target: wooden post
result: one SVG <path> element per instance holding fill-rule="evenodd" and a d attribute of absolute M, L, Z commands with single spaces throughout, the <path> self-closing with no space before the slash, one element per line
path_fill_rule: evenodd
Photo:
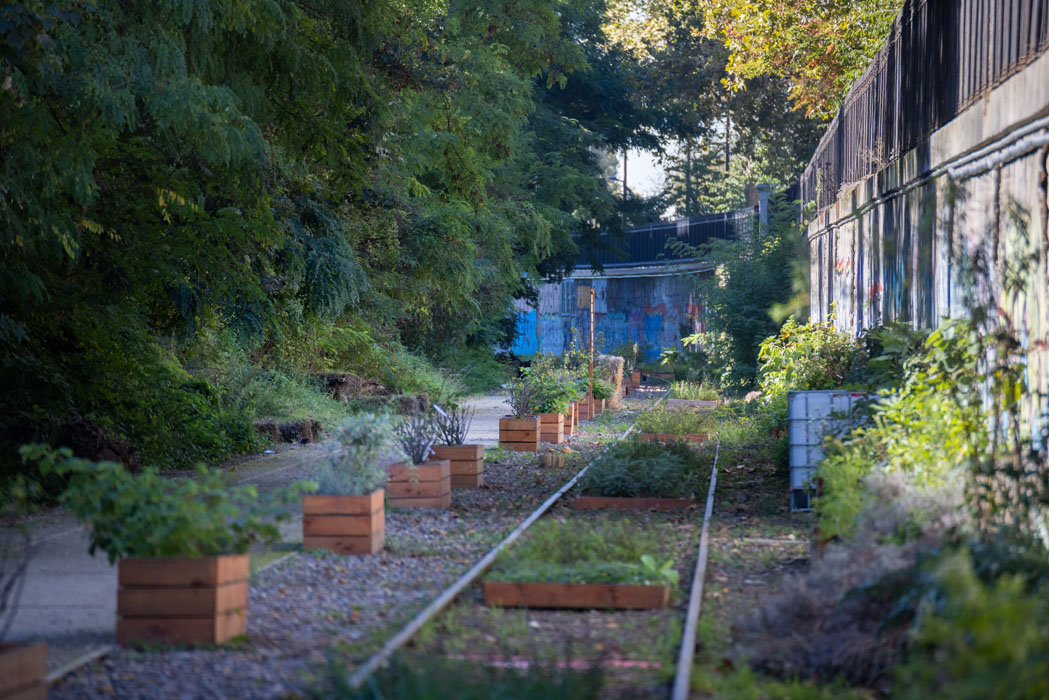
<path fill-rule="evenodd" d="M 588 403 L 588 416 L 592 419 L 594 415 L 594 399 L 593 394 L 594 368 L 594 333 L 595 311 L 595 303 L 596 293 L 594 287 L 591 285 L 590 296 L 590 316 L 589 339 L 589 380 Z"/>

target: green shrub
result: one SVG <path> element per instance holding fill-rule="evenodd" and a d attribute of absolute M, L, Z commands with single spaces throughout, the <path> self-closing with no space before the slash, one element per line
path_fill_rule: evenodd
<path fill-rule="evenodd" d="M 873 692 L 863 689 L 853 689 L 837 682 L 824 685 L 816 681 L 782 680 L 764 677 L 745 665 L 724 674 L 714 674 L 694 673 L 693 687 L 706 690 L 716 697 L 737 700 L 873 700 L 875 696 Z"/>
<path fill-rule="evenodd" d="M 653 530 L 642 530 L 606 517 L 590 520 L 555 521 L 547 520 L 536 523 L 522 540 L 500 554 L 487 579 L 495 581 L 528 582 L 658 584 L 677 584 L 679 574 L 672 567 L 672 559 Z"/>
<path fill-rule="evenodd" d="M 903 700 L 935 697 L 968 700 L 999 698 L 1003 700 L 1034 700 L 1049 697 L 1049 591 L 1044 584 L 1032 590 L 1022 574 L 1005 573 L 985 582 L 977 576 L 970 553 L 963 550 L 943 557 L 934 567 L 932 573 L 939 595 L 926 597 L 918 617 L 911 660 L 897 670 L 894 697 Z"/>
<path fill-rule="evenodd" d="M 336 698 L 340 700 L 444 700 L 448 698 L 463 700 L 595 700 L 602 696 L 603 674 L 596 664 L 583 672 L 559 668 L 555 662 L 547 665 L 539 661 L 524 671 L 502 668 L 488 664 L 456 661 L 414 655 L 407 657 L 398 655 L 358 689 L 351 688 L 348 682 L 348 672 L 344 663 L 332 663 L 326 681 L 311 694 L 316 698 Z"/>
<path fill-rule="evenodd" d="M 831 322 L 824 323 L 812 322 L 801 326 L 791 317 L 782 327 L 778 335 L 768 337 L 762 342 L 758 356 L 759 364 L 759 384 L 765 395 L 764 400 L 774 407 L 778 416 L 785 419 L 787 413 L 787 395 L 789 391 L 839 388 L 866 358 L 862 345 L 849 335 L 837 330 Z"/>
<path fill-rule="evenodd" d="M 721 398 L 720 391 L 715 387 L 705 382 L 675 381 L 671 387 L 670 397 L 677 399 L 715 401 Z"/>
<path fill-rule="evenodd" d="M 122 557 L 193 557 L 246 552 L 254 542 L 273 543 L 281 537 L 277 523 L 291 518 L 284 505 L 301 490 L 312 485 L 301 484 L 260 497 L 253 485 L 231 485 L 228 474 L 199 467 L 194 478 L 177 481 L 164 478 L 151 468 L 133 475 L 119 464 L 108 462 L 96 463 L 73 457 L 68 449 L 55 450 L 45 445 L 26 445 L 19 450 L 24 460 L 36 463 L 43 474 L 58 473 L 69 477 L 69 485 L 60 497 L 61 504 L 90 527 L 90 552 L 105 551 L 111 563 Z"/>
<path fill-rule="evenodd" d="M 674 409 L 661 407 L 643 412 L 638 416 L 637 423 L 641 433 L 672 434 L 678 435 L 713 432 L 718 424 L 717 420 L 710 411 L 699 411 L 686 408 Z"/>
<path fill-rule="evenodd" d="M 330 454 L 312 469 L 319 493 L 333 495 L 365 495 L 385 486 L 387 476 L 380 460 L 390 456 L 401 459 L 399 447 L 394 437 L 395 426 L 390 416 L 364 413 L 347 420 L 332 431 L 333 442 Z"/>
<path fill-rule="evenodd" d="M 685 443 L 662 444 L 655 442 L 633 440 L 621 442 L 611 447 L 592 463 L 580 481 L 580 485 L 586 495 L 609 497 L 660 497 L 664 498 L 687 497 L 694 495 L 698 484 L 703 480 L 702 467 L 709 461 Z"/>
<path fill-rule="evenodd" d="M 614 387 L 611 382 L 599 378 L 595 376 L 592 389 L 594 398 L 598 400 L 608 400 L 612 398 L 614 394 Z"/>

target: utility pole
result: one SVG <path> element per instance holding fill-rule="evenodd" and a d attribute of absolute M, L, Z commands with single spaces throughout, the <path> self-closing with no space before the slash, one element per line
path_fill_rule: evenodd
<path fill-rule="evenodd" d="M 537 297 L 536 310 L 537 319 L 536 317 L 536 354 L 541 353 L 541 333 L 540 329 L 541 325 L 541 297 Z M 541 295 L 541 289 L 539 294 Z"/>
<path fill-rule="evenodd" d="M 623 178 L 623 194 L 624 200 L 627 196 L 628 189 L 627 186 L 627 158 L 628 152 L 626 148 L 624 148 L 623 169 L 624 167 Z"/>
<path fill-rule="evenodd" d="M 590 315 L 589 338 L 589 379 L 588 402 L 588 416 L 592 419 L 594 416 L 594 401 L 593 392 L 594 370 L 594 332 L 595 304 L 596 292 L 593 286 L 591 286 L 590 293 Z"/>

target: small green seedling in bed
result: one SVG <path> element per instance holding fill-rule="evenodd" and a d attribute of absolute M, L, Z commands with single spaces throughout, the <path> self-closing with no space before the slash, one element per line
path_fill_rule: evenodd
<path fill-rule="evenodd" d="M 610 448 L 593 462 L 579 483 L 587 496 L 623 497 L 687 498 L 693 496 L 700 482 L 709 470 L 702 468 L 710 464 L 712 457 L 706 453 L 700 453 L 684 443 L 663 444 L 652 442 L 630 440 L 618 444 Z"/>
<path fill-rule="evenodd" d="M 601 517 L 591 520 L 573 519 L 569 521 L 548 520 L 537 523 L 523 540 L 502 553 L 487 578 L 492 581 L 517 582 L 538 582 L 678 585 L 678 572 L 672 568 L 672 557 L 653 532 L 636 529 L 623 522 Z"/>

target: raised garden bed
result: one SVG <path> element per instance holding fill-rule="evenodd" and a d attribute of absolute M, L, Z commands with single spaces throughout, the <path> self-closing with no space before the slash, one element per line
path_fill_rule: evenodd
<path fill-rule="evenodd" d="M 385 533 L 384 489 L 378 489 L 370 494 L 361 496 L 337 495 L 304 495 L 302 500 L 303 516 L 303 546 L 310 549 L 321 549 L 342 555 L 376 554 L 383 549 Z"/>
<path fill-rule="evenodd" d="M 484 470 L 485 450 L 484 445 L 474 444 L 467 445 L 437 445 L 433 447 L 434 454 L 437 460 L 446 460 L 450 462 L 451 488 L 466 489 L 478 488 L 484 485 L 483 474 Z"/>
<path fill-rule="evenodd" d="M 411 466 L 404 463 L 397 463 L 386 468 L 387 478 L 386 492 L 390 507 L 409 508 L 446 509 L 451 507 L 452 500 L 451 491 L 451 467 L 448 459 L 430 461 L 422 464 Z"/>
<path fill-rule="evenodd" d="M 580 584 L 539 582 L 535 583 L 488 582 L 483 583 L 485 605 L 507 607 L 569 608 L 582 609 L 650 609 L 667 607 L 670 601 L 671 585 Z"/>
<path fill-rule="evenodd" d="M 526 537 L 501 555 L 483 585 L 485 605 L 520 607 L 634 609 L 666 607 L 669 603 L 671 590 L 677 583 L 678 573 L 670 568 L 670 560 L 658 567 L 654 556 L 662 547 L 653 535 L 605 518 L 593 520 L 545 521 L 536 524 Z"/>
<path fill-rule="evenodd" d="M 681 441 L 699 444 L 709 441 L 711 437 L 709 433 L 686 433 L 682 434 L 668 433 L 640 433 L 637 438 L 643 441 L 668 442 L 677 442 Z"/>
<path fill-rule="evenodd" d="M 191 644 L 219 644 L 246 633 L 250 566 L 250 557 L 246 553 L 204 557 L 123 558 L 118 562 L 118 578 L 116 639 L 120 645 L 138 642 L 157 642 Z"/>
<path fill-rule="evenodd" d="M 722 402 L 719 400 L 706 400 L 678 399 L 670 398 L 666 401 L 668 408 L 672 409 L 677 408 L 683 408 L 697 410 L 710 410 L 720 406 Z"/>
<path fill-rule="evenodd" d="M 533 452 L 538 450 L 540 441 L 540 419 L 538 415 L 525 418 L 518 418 L 504 417 L 499 420 L 499 443 L 506 448 L 515 451 L 528 451 Z"/>
<path fill-rule="evenodd" d="M 0 700 L 45 700 L 47 696 L 47 686 L 46 682 L 48 645 L 44 642 L 30 644 L 0 644 Z"/>
<path fill-rule="evenodd" d="M 690 507 L 694 504 L 694 493 L 705 472 L 707 459 L 692 448 L 679 442 L 664 445 L 641 441 L 625 441 L 611 447 L 593 462 L 580 481 L 581 495 L 575 499 L 575 508 L 582 510 L 610 508 L 624 510 L 673 510 Z"/>
<path fill-rule="evenodd" d="M 540 425 L 540 437 L 542 442 L 547 442 L 553 444 L 560 444 L 564 442 L 565 433 L 564 426 L 564 415 L 559 413 L 539 413 Z"/>
<path fill-rule="evenodd" d="M 609 509 L 628 510 L 655 510 L 664 511 L 684 509 L 695 505 L 694 497 L 684 498 L 629 497 L 577 496 L 574 502 L 574 507 L 578 510 Z"/>
<path fill-rule="evenodd" d="M 564 415 L 564 433 L 565 437 L 571 437 L 577 426 L 577 408 L 575 402 L 571 402 L 569 409 Z"/>

